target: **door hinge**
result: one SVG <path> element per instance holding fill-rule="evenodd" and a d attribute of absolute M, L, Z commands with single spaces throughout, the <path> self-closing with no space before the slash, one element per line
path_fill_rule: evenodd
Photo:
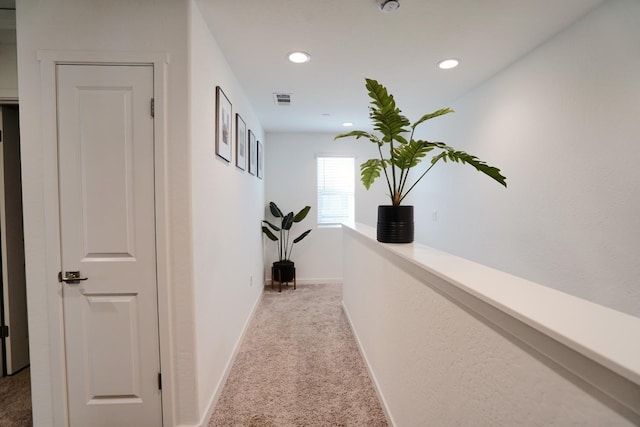
<path fill-rule="evenodd" d="M 162 378 L 161 373 L 158 373 L 158 386 L 159 390 L 162 390 Z"/>
<path fill-rule="evenodd" d="M 155 117 L 155 103 L 154 98 L 151 98 L 150 109 L 151 117 Z"/>
<path fill-rule="evenodd" d="M 8 338 L 9 336 L 9 327 L 6 325 L 2 325 L 0 328 L 0 338 Z"/>

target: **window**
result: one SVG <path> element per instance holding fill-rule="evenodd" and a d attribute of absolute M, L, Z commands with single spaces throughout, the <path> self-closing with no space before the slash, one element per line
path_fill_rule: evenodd
<path fill-rule="evenodd" d="M 323 157 L 317 156 L 317 167 L 318 225 L 354 224 L 355 220 L 354 195 L 354 157 Z"/>

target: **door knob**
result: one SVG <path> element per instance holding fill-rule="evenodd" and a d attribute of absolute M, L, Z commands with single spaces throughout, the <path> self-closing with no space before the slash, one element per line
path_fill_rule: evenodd
<path fill-rule="evenodd" d="M 62 272 L 58 272 L 58 281 L 60 282 L 71 283 L 71 284 L 78 283 L 81 281 L 87 280 L 89 278 L 85 277 L 81 277 L 80 271 L 67 271 L 63 277 Z"/>

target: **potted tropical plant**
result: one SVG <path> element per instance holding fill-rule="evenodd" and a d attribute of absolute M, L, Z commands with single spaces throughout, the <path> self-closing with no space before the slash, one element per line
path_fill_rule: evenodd
<path fill-rule="evenodd" d="M 396 106 L 394 98 L 383 85 L 374 80 L 366 78 L 366 88 L 371 99 L 370 116 L 374 130 L 380 134 L 357 130 L 338 135 L 334 139 L 349 137 L 365 138 L 378 146 L 379 158 L 369 159 L 361 165 L 361 180 L 367 190 L 383 172 L 387 183 L 391 205 L 378 206 L 377 241 L 391 243 L 409 243 L 413 241 L 413 206 L 400 205 L 404 199 L 424 176 L 441 160 L 471 165 L 477 170 L 487 175 L 506 187 L 506 178 L 501 174 L 499 169 L 488 165 L 474 156 L 455 149 L 441 142 L 414 139 L 414 132 L 418 126 L 428 120 L 453 112 L 449 107 L 424 115 L 414 123 L 410 122 Z M 420 164 L 428 154 L 434 152 L 428 168 L 415 179 L 409 180 L 409 171 Z"/>
<path fill-rule="evenodd" d="M 285 215 L 274 202 L 269 202 L 269 210 L 273 216 L 280 219 L 280 226 L 276 225 L 266 220 L 263 221 L 262 231 L 270 240 L 276 242 L 278 250 L 278 261 L 274 262 L 272 268 L 272 278 L 278 278 L 280 283 L 284 282 L 287 283 L 295 279 L 295 265 L 291 258 L 292 249 L 294 245 L 304 239 L 311 231 L 311 229 L 307 230 L 294 239 L 290 240 L 290 232 L 294 223 L 298 223 L 305 219 L 310 209 L 310 206 L 306 206 L 295 215 L 291 212 Z"/>

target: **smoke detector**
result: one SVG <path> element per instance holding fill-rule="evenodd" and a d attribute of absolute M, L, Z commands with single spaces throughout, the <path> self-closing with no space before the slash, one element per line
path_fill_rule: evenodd
<path fill-rule="evenodd" d="M 400 6 L 400 4 L 398 0 L 377 0 L 378 5 L 381 11 L 386 12 L 393 12 L 397 10 Z"/>

